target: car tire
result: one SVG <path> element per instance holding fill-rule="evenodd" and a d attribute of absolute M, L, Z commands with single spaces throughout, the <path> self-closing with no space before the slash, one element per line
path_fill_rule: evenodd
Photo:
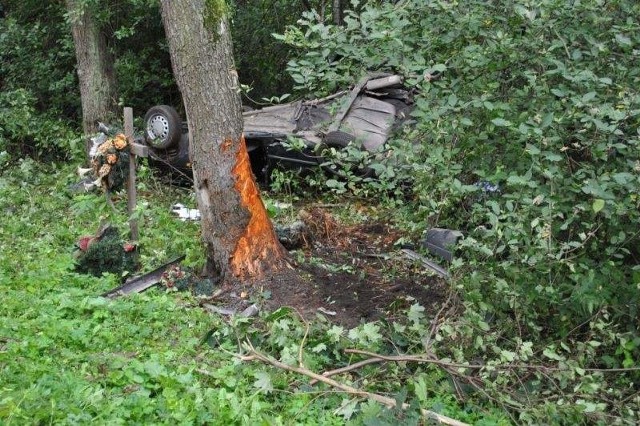
<path fill-rule="evenodd" d="M 173 107 L 165 105 L 158 105 L 149 109 L 144 117 L 145 133 L 145 139 L 152 148 L 161 149 L 166 149 L 175 145 L 180 141 L 182 133 L 182 122 L 177 112 Z"/>

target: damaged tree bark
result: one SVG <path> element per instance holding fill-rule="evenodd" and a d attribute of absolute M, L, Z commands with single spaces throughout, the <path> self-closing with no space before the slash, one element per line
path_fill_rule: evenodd
<path fill-rule="evenodd" d="M 221 277 L 226 282 L 235 280 L 260 279 L 268 272 L 276 270 L 283 266 L 287 253 L 278 241 L 255 182 L 242 132 L 243 127 L 238 79 L 233 60 L 232 47 L 227 16 L 227 6 L 225 0 L 161 0 L 163 21 L 172 59 L 174 75 L 182 93 L 189 126 L 190 150 L 198 206 L 201 213 L 202 235 L 207 251 L 207 274 Z"/>

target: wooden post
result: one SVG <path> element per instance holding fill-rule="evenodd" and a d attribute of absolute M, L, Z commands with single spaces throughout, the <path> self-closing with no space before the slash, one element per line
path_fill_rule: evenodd
<path fill-rule="evenodd" d="M 130 148 L 129 159 L 129 177 L 127 183 L 128 205 L 128 213 L 130 217 L 129 221 L 130 229 L 130 237 L 133 242 L 137 242 L 139 239 L 139 232 L 137 220 L 132 217 L 137 203 L 136 176 L 136 155 L 132 148 L 134 139 L 133 138 L 133 112 L 131 107 L 124 107 L 124 125 L 125 135 Z"/>

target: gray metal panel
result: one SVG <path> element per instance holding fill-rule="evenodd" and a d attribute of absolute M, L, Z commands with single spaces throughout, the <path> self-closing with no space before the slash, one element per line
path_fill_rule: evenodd
<path fill-rule="evenodd" d="M 349 112 L 342 123 L 341 130 L 354 135 L 357 140 L 361 142 L 365 149 L 371 152 L 376 151 L 385 143 L 389 136 L 394 122 L 396 110 L 395 106 L 389 103 L 371 97 L 363 96 L 355 100 Z"/>

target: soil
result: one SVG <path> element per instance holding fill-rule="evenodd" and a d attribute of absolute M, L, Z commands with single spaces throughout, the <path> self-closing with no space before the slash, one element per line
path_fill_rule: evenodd
<path fill-rule="evenodd" d="M 405 316 L 408 308 L 416 302 L 425 307 L 426 314 L 438 312 L 447 297 L 447 285 L 442 279 L 432 274 L 422 266 L 403 256 L 394 244 L 402 235 L 388 223 L 381 221 L 346 226 L 340 223 L 328 212 L 319 208 L 303 211 L 301 216 L 306 226 L 305 244 L 291 253 L 293 268 L 283 271 L 270 280 L 262 282 L 258 288 L 251 286 L 228 293 L 235 301 L 225 297 L 227 303 L 239 311 L 257 299 L 261 299 L 266 310 L 273 310 L 285 305 L 294 308 L 308 320 L 322 314 L 330 321 L 348 327 L 353 327 L 360 323 L 382 319 L 393 320 L 397 317 Z"/>

